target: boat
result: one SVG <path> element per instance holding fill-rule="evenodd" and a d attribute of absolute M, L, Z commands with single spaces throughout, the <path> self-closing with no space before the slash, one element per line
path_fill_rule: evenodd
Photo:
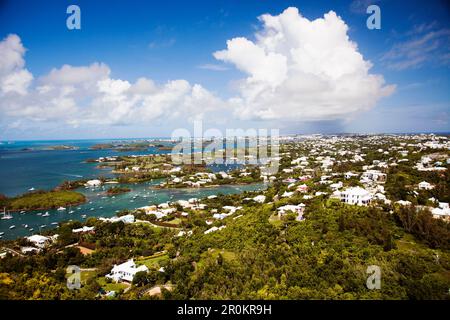
<path fill-rule="evenodd" d="M 20 214 L 24 214 L 25 212 L 23 209 L 21 212 L 20 210 Z"/>
<path fill-rule="evenodd" d="M 35 189 L 36 188 L 32 187 L 27 190 L 29 191 L 34 191 Z"/>
<path fill-rule="evenodd" d="M 47 211 L 46 213 L 42 215 L 42 217 L 46 217 L 50 216 L 50 215 Z"/>
<path fill-rule="evenodd" d="M 22 226 L 25 228 L 28 228 L 28 225 L 26 224 Z"/>
<path fill-rule="evenodd" d="M 63 211 L 67 209 L 63 207 L 59 207 L 58 209 L 57 207 L 57 211 Z"/>
<path fill-rule="evenodd" d="M 85 218 L 88 216 L 84 214 L 80 217 Z"/>
<path fill-rule="evenodd" d="M 29 230 L 30 232 L 34 231 L 34 228 L 30 228 Z"/>
<path fill-rule="evenodd" d="M 14 229 L 15 227 L 15 225 L 13 225 L 8 228 L 10 229 Z"/>
<path fill-rule="evenodd" d="M 45 225 L 41 225 L 40 228 L 44 228 L 48 226 Z"/>
<path fill-rule="evenodd" d="M 42 213 L 40 212 L 36 214 L 39 216 L 42 216 Z"/>
<path fill-rule="evenodd" d="M 3 215 L 1 219 L 4 220 L 8 220 L 13 218 L 11 214 L 9 213 L 10 212 L 6 213 L 6 209 L 4 207 L 4 210 Z"/>
<path fill-rule="evenodd" d="M 0 236 L 4 235 L 4 232 L 0 232 Z"/>
<path fill-rule="evenodd" d="M 54 225 L 58 225 L 58 222 L 53 222 L 50 224 Z"/>
<path fill-rule="evenodd" d="M 70 214 L 74 213 L 73 209 L 72 211 L 71 209 L 68 213 Z"/>

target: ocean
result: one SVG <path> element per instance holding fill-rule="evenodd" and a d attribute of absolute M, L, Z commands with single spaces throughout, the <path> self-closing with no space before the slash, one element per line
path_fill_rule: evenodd
<path fill-rule="evenodd" d="M 5 142 L 0 143 L 0 193 L 10 197 L 27 192 L 30 188 L 48 190 L 52 189 L 66 180 L 76 180 L 86 178 L 109 177 L 113 176 L 109 169 L 97 169 L 97 163 L 86 163 L 85 159 L 122 155 L 138 155 L 145 154 L 166 153 L 171 151 L 161 151 L 153 147 L 143 151 L 93 150 L 89 148 L 95 144 L 125 141 L 130 139 L 102 140 L 94 140 L 23 141 Z M 83 188 L 76 189 L 87 197 L 88 202 L 79 206 L 75 206 L 63 211 L 48 210 L 49 216 L 43 217 L 37 213 L 43 214 L 47 211 L 31 211 L 23 214 L 13 213 L 13 218 L 8 220 L 0 220 L 0 232 L 2 239 L 13 239 L 33 234 L 46 229 L 54 227 L 57 222 L 72 220 L 83 220 L 92 216 L 112 217 L 119 211 L 126 209 L 133 209 L 147 205 L 196 197 L 200 198 L 219 193 L 228 194 L 262 189 L 265 185 L 261 184 L 238 186 L 223 186 L 215 188 L 155 190 L 150 187 L 157 184 L 161 181 L 155 180 L 144 183 L 123 185 L 130 188 L 131 192 L 110 197 L 104 195 L 104 187 L 95 189 Z M 76 147 L 76 150 L 49 150 L 48 146 L 63 145 Z M 230 169 L 236 166 L 213 166 L 214 171 Z"/>

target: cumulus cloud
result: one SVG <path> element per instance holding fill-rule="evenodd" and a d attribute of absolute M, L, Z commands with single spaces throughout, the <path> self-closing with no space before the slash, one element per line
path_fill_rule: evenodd
<path fill-rule="evenodd" d="M 396 88 L 391 85 L 386 85 L 382 76 L 369 73 L 371 63 L 365 60 L 355 43 L 350 40 L 347 33 L 348 27 L 343 20 L 332 11 L 315 20 L 309 20 L 301 15 L 297 8 L 289 8 L 277 16 L 266 14 L 259 17 L 263 27 L 255 36 L 255 41 L 240 37 L 227 41 L 227 49 L 213 53 L 216 59 L 233 64 L 248 76 L 238 84 L 239 94 L 228 102 L 234 107 L 236 116 L 246 119 L 280 119 L 309 121 L 347 118 L 357 112 L 371 109 L 380 98 L 390 95 Z"/>
<path fill-rule="evenodd" d="M 57 86 L 78 85 L 83 85 L 88 87 L 94 84 L 98 81 L 108 78 L 111 72 L 110 68 L 106 65 L 102 63 L 93 63 L 88 66 L 84 66 L 76 67 L 69 65 L 64 65 L 60 68 L 53 68 L 50 73 L 40 78 L 39 81 L 44 84 L 48 84 Z"/>
<path fill-rule="evenodd" d="M 282 14 L 273 16 L 266 14 L 259 17 L 262 27 L 253 40 L 239 37 L 227 41 L 227 49 L 214 52 L 214 57 L 224 63 L 233 65 L 246 76 L 237 82 L 237 94 L 225 101 L 199 84 L 194 84 L 182 79 L 172 80 L 159 84 L 145 76 L 133 82 L 112 77 L 112 72 L 107 64 L 96 62 L 86 66 L 64 65 L 36 78 L 25 67 L 25 49 L 17 35 L 11 35 L 0 41 L 0 119 L 9 123 L 24 123 L 28 121 L 53 122 L 63 126 L 102 125 L 109 127 L 115 125 L 152 125 L 158 120 L 170 121 L 178 119 L 190 121 L 208 117 L 228 120 L 232 116 L 224 115 L 226 110 L 243 119 L 319 121 L 347 119 L 356 113 L 372 108 L 379 99 L 392 93 L 395 86 L 385 85 L 383 76 L 370 74 L 371 63 L 365 60 L 347 34 L 348 28 L 344 21 L 331 11 L 319 19 L 311 20 L 301 16 L 296 8 L 288 8 Z M 225 68 L 221 64 L 200 66 L 205 69 L 221 71 Z"/>
<path fill-rule="evenodd" d="M 22 95 L 26 94 L 29 85 L 33 78 L 32 74 L 28 70 L 24 68 L 25 64 L 25 61 L 23 57 L 26 51 L 21 42 L 20 38 L 16 35 L 10 35 L 0 42 L 0 89 L 2 94 L 15 93 Z"/>
<path fill-rule="evenodd" d="M 25 64 L 24 56 L 25 50 L 18 35 L 11 35 L 0 42 L 0 92 L 1 96 L 0 115 L 13 119 L 20 118 L 35 121 L 52 121 L 57 120 L 75 127 L 85 124 L 92 125 L 112 125 L 149 124 L 153 120 L 160 118 L 171 119 L 178 117 L 186 119 L 202 117 L 206 112 L 223 108 L 223 102 L 200 85 L 192 84 L 185 80 L 174 80 L 158 85 L 152 80 L 144 77 L 137 79 L 134 83 L 124 80 L 111 78 L 111 69 L 104 63 L 93 63 L 88 66 L 78 66 L 64 65 L 59 68 L 52 69 L 49 73 L 38 78 L 33 83 L 33 76 L 24 68 Z"/>

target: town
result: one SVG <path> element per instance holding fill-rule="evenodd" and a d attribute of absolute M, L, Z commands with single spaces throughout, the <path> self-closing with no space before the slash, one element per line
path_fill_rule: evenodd
<path fill-rule="evenodd" d="M 75 183 L 71 188 L 100 189 L 106 184 L 140 183 L 159 178 L 158 188 L 189 188 L 193 190 L 227 184 L 238 185 L 261 184 L 261 189 L 226 195 L 218 193 L 205 197 L 155 203 L 117 213 L 114 217 L 88 217 L 83 221 L 67 221 L 43 232 L 15 240 L 1 241 L 0 294 L 3 298 L 54 298 L 73 299 L 88 298 L 105 299 L 274 298 L 282 296 L 292 298 L 407 298 L 442 297 L 450 282 L 450 175 L 450 138 L 445 135 L 423 134 L 387 135 L 321 135 L 285 136 L 280 138 L 278 155 L 269 160 L 279 162 L 279 172 L 268 172 L 264 164 L 243 164 L 228 170 L 213 171 L 205 164 L 194 166 L 171 164 L 168 154 L 102 158 L 94 161 L 111 167 L 118 179 L 96 179 Z M 380 292 L 368 291 L 364 286 L 364 266 L 383 263 L 390 284 Z M 66 286 L 66 267 L 79 264 L 81 284 L 78 290 L 68 290 Z M 404 274 L 421 267 L 415 286 Z"/>

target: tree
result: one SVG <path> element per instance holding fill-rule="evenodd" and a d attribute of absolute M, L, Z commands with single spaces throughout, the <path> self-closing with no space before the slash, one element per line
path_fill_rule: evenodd
<path fill-rule="evenodd" d="M 142 286 L 147 285 L 149 282 L 149 280 L 147 276 L 147 272 L 145 271 L 138 271 L 133 278 L 132 283 L 134 285 L 139 287 Z"/>

